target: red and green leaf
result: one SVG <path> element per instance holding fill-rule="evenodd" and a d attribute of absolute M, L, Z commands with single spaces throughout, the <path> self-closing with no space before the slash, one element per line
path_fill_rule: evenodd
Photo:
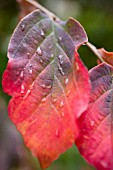
<path fill-rule="evenodd" d="M 95 166 L 98 170 L 112 170 L 113 168 L 113 68 L 109 65 L 105 63 L 103 63 L 99 65 L 90 70 L 89 73 L 92 86 L 91 94 L 90 98 L 89 107 L 87 111 L 82 115 L 79 121 L 81 131 L 76 143 L 80 152 L 88 162 Z"/>
<path fill-rule="evenodd" d="M 30 148 L 34 155 L 37 156 L 42 167 L 45 168 L 51 164 L 53 160 L 57 159 L 61 153 L 71 147 L 78 135 L 79 131 L 76 121 L 79 116 L 87 109 L 90 88 L 88 72 L 79 57 L 77 51 L 78 47 L 87 41 L 87 36 L 83 28 L 78 22 L 71 18 L 66 22 L 59 20 L 54 20 L 40 10 L 36 10 L 24 18 L 19 24 L 13 34 L 9 44 L 8 55 L 9 60 L 6 71 L 4 72 L 3 79 L 3 88 L 5 92 L 12 96 L 8 109 L 10 118 L 14 122 L 18 129 L 22 133 L 26 146 Z"/>

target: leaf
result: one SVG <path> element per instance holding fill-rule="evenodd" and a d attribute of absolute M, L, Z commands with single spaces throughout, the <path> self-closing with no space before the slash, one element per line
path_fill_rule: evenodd
<path fill-rule="evenodd" d="M 107 62 L 105 63 L 109 64 L 113 66 L 113 52 L 109 52 L 107 51 L 103 48 L 97 49 L 94 45 L 89 42 L 86 43 L 86 44 L 95 54 L 95 56 L 96 54 L 98 58 L 97 63 L 100 64 L 102 62 Z"/>
<path fill-rule="evenodd" d="M 20 9 L 19 16 L 19 21 L 23 18 L 28 14 L 34 10 L 38 9 L 33 5 L 30 5 L 32 4 L 25 0 L 17 0 L 17 1 L 19 4 Z M 31 1 L 36 3 L 36 1 L 33 0 Z"/>
<path fill-rule="evenodd" d="M 10 118 L 15 124 L 24 137 L 25 144 L 30 148 L 33 154 L 38 157 L 42 168 L 46 168 L 66 150 L 71 147 L 77 137 L 79 132 L 76 121 L 79 116 L 86 110 L 88 103 L 90 89 L 88 72 L 79 58 L 77 51 L 78 47 L 87 41 L 87 36 L 83 28 L 78 22 L 71 18 L 66 22 L 59 20 L 53 20 L 46 14 L 40 10 L 36 10 L 24 18 L 19 24 L 13 34 L 9 44 L 8 53 L 8 57 L 9 59 L 7 68 L 3 76 L 3 88 L 5 92 L 12 96 L 8 109 Z"/>
<path fill-rule="evenodd" d="M 89 105 L 89 107 L 87 111 L 81 117 L 79 121 L 81 131 L 76 143 L 80 152 L 88 162 L 95 166 L 98 170 L 109 170 L 113 169 L 113 68 L 109 65 L 105 63 L 102 63 L 89 71 L 90 78 L 92 87 Z"/>
<path fill-rule="evenodd" d="M 113 66 L 113 52 L 109 52 L 107 51 L 103 48 L 99 49 L 97 49 L 97 50 L 99 54 L 104 60 L 105 62 Z"/>

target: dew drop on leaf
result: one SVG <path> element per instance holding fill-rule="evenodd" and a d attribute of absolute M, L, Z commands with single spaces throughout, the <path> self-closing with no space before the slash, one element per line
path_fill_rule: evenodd
<path fill-rule="evenodd" d="M 53 86 L 49 85 L 48 84 L 47 89 L 51 89 L 52 87 Z"/>
<path fill-rule="evenodd" d="M 60 103 L 60 107 L 63 107 L 64 103 L 62 100 Z"/>
<path fill-rule="evenodd" d="M 45 89 L 47 87 L 45 86 L 47 85 L 43 84 L 40 86 Z"/>
<path fill-rule="evenodd" d="M 43 98 L 41 101 L 43 104 L 46 100 L 46 98 Z"/>
<path fill-rule="evenodd" d="M 62 57 L 64 56 L 60 55 L 58 57 L 60 64 L 64 64 L 63 63 Z"/>
<path fill-rule="evenodd" d="M 41 48 L 39 47 L 38 46 L 36 53 L 41 56 L 42 54 Z"/>
<path fill-rule="evenodd" d="M 47 94 L 45 93 L 43 94 L 44 98 Z"/>
<path fill-rule="evenodd" d="M 61 60 L 63 56 L 61 55 L 59 55 L 58 58 L 59 59 Z"/>
<path fill-rule="evenodd" d="M 32 67 L 32 66 L 31 62 L 29 66 Z"/>
<path fill-rule="evenodd" d="M 21 26 L 21 30 L 24 31 L 25 29 L 25 25 L 23 23 Z"/>
<path fill-rule="evenodd" d="M 49 49 L 52 49 L 53 47 L 52 43 L 49 47 Z"/>
<path fill-rule="evenodd" d="M 66 96 L 67 94 L 67 98 L 69 96 L 70 92 L 70 90 L 68 90 Z"/>
<path fill-rule="evenodd" d="M 63 64 L 63 60 L 60 60 L 60 64 Z"/>
<path fill-rule="evenodd" d="M 31 68 L 29 71 L 29 72 L 32 76 L 32 72 L 33 72 Z"/>
<path fill-rule="evenodd" d="M 56 103 L 57 99 L 53 99 L 53 103 Z"/>
<path fill-rule="evenodd" d="M 40 63 L 43 63 L 42 59 L 41 61 L 40 59 Z"/>
<path fill-rule="evenodd" d="M 67 79 L 66 77 L 65 84 L 66 85 L 67 85 L 69 81 L 68 77 Z"/>
<path fill-rule="evenodd" d="M 23 94 L 25 90 L 25 88 L 23 84 L 21 86 L 21 94 Z"/>
<path fill-rule="evenodd" d="M 58 41 L 62 41 L 62 37 L 57 38 L 60 40 Z"/>
<path fill-rule="evenodd" d="M 22 80 L 24 78 L 24 74 L 22 70 L 21 72 L 20 77 Z"/>
<path fill-rule="evenodd" d="M 42 30 L 41 29 L 41 34 L 39 34 L 43 37 L 45 37 L 44 31 Z"/>
<path fill-rule="evenodd" d="M 30 56 L 30 53 L 28 51 L 27 55 L 29 59 Z"/>
<path fill-rule="evenodd" d="M 51 57 L 52 59 L 54 56 L 54 54 L 52 54 Z"/>
<path fill-rule="evenodd" d="M 64 76 L 64 73 L 62 67 L 59 65 L 58 64 L 58 68 L 61 74 Z"/>

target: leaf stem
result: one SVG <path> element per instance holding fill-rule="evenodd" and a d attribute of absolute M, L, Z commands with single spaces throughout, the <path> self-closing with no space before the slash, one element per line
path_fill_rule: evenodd
<path fill-rule="evenodd" d="M 33 0 L 24 0 L 27 2 L 38 9 L 40 9 L 41 10 L 47 14 L 48 14 L 49 17 L 53 20 L 59 20 L 59 18 L 54 14 L 45 8 L 37 2 Z"/>
<path fill-rule="evenodd" d="M 100 60 L 101 62 L 105 62 L 98 52 L 98 50 L 94 45 L 89 42 L 86 42 L 86 44 L 94 53 Z"/>

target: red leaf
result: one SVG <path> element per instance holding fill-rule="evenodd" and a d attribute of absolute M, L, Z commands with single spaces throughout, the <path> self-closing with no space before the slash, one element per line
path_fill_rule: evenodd
<path fill-rule="evenodd" d="M 97 50 L 99 54 L 104 60 L 105 62 L 113 66 L 113 52 L 109 52 L 107 51 L 103 48 L 99 49 L 97 49 Z"/>
<path fill-rule="evenodd" d="M 60 21 L 54 21 L 38 9 L 24 18 L 17 27 L 12 37 L 9 45 L 8 54 L 9 62 L 3 77 L 3 88 L 5 92 L 12 96 L 8 109 L 10 118 L 14 122 L 18 129 L 22 133 L 26 145 L 38 158 L 42 167 L 45 168 L 51 164 L 53 160 L 57 159 L 60 154 L 70 147 L 71 147 L 79 133 L 76 120 L 87 107 L 89 96 L 89 81 L 88 72 L 81 61 L 76 51 L 79 46 L 87 41 L 87 37 L 85 32 L 81 25 L 78 22 L 71 18 L 66 22 Z M 75 58 L 74 55 L 74 50 L 75 52 Z"/>
<path fill-rule="evenodd" d="M 17 0 L 17 1 L 19 4 L 20 9 L 19 16 L 19 21 L 23 18 L 28 14 L 34 10 L 38 9 L 34 6 L 36 5 L 31 4 L 29 1 L 23 0 Z M 37 1 L 31 0 L 32 3 L 37 3 Z"/>
<path fill-rule="evenodd" d="M 81 131 L 76 143 L 80 152 L 88 162 L 95 166 L 98 170 L 112 170 L 113 168 L 113 116 L 113 91 L 112 86 L 113 88 L 113 81 L 112 83 L 113 77 L 112 78 L 113 72 L 113 68 L 109 65 L 105 63 L 103 63 L 99 65 L 90 70 L 89 75 L 90 73 L 90 78 L 92 85 L 92 89 L 90 99 L 89 107 L 87 111 L 81 117 L 79 122 L 81 126 L 80 127 Z"/>

